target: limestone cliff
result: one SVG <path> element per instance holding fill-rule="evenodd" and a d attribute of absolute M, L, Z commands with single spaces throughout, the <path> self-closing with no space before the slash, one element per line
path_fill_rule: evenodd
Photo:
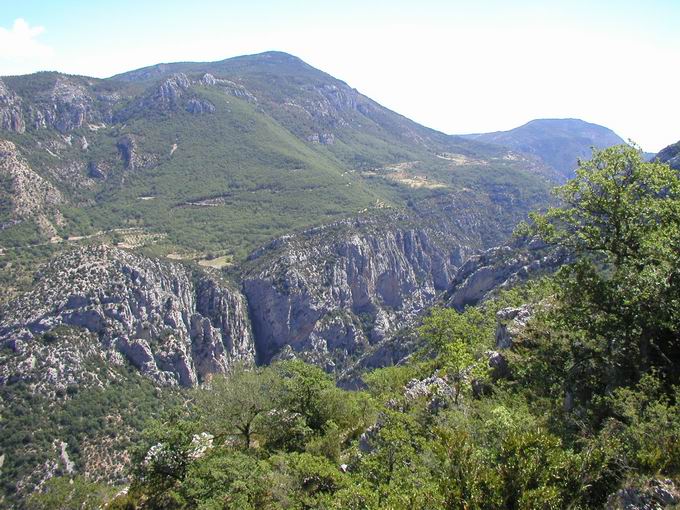
<path fill-rule="evenodd" d="M 102 350 L 121 353 L 142 372 L 162 384 L 192 385 L 211 373 L 224 372 L 236 361 L 253 362 L 254 347 L 247 319 L 247 308 L 242 296 L 205 273 L 194 273 L 185 266 L 147 258 L 107 246 L 85 248 L 80 252 L 74 250 L 63 253 L 38 274 L 35 288 L 7 306 L 0 317 L 0 342 L 20 354 L 36 335 L 41 335 L 60 325 L 78 326 L 98 335 Z"/>
<path fill-rule="evenodd" d="M 508 288 L 515 284 L 544 273 L 553 272 L 567 261 L 567 253 L 563 250 L 552 249 L 541 243 L 536 242 L 524 244 L 520 241 L 513 244 L 492 248 L 469 258 L 458 270 L 455 274 L 446 295 L 447 305 L 460 310 L 468 306 L 475 305 L 499 289 Z"/>
<path fill-rule="evenodd" d="M 370 344 L 380 342 L 391 332 L 405 324 L 426 306 L 432 303 L 438 293 L 446 288 L 454 267 L 449 253 L 434 241 L 427 229 L 407 227 L 384 228 L 370 223 L 342 222 L 330 226 L 282 238 L 254 254 L 244 280 L 244 291 L 248 299 L 259 361 L 268 363 L 275 355 L 297 353 L 332 370 L 363 350 Z"/>
<path fill-rule="evenodd" d="M 4 140 L 0 140 L 0 197 L 4 205 L 0 209 L 0 230 L 16 223 L 30 219 L 35 221 L 42 232 L 48 236 L 53 236 L 56 232 L 55 225 L 60 225 L 63 220 L 57 206 L 65 201 L 62 194 L 48 181 L 32 170 L 26 161 L 19 153 L 14 143 Z"/>

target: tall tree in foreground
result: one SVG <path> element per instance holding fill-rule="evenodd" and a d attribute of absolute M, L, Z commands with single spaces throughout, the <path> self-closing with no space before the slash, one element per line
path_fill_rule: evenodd
<path fill-rule="evenodd" d="M 676 171 L 663 164 L 644 162 L 638 149 L 627 146 L 618 146 L 595 152 L 591 161 L 578 163 L 577 177 L 555 191 L 562 205 L 531 216 L 533 226 L 523 225 L 517 231 L 521 234 L 536 234 L 548 243 L 566 247 L 572 251 L 575 262 L 562 268 L 558 275 L 559 303 L 553 315 L 564 329 L 573 332 L 566 382 L 579 399 L 588 400 L 595 394 L 608 394 L 617 387 L 636 383 L 646 373 L 658 371 L 668 388 L 680 381 L 680 179 Z"/>
<path fill-rule="evenodd" d="M 258 424 L 264 414 L 274 408 L 274 398 L 275 392 L 281 383 L 275 372 L 267 368 L 261 369 L 244 367 L 240 366 L 228 375 L 215 375 L 207 386 L 198 392 L 196 402 L 200 413 L 203 426 L 217 437 L 223 439 L 230 436 L 240 436 L 246 449 L 251 446 L 253 435 L 258 432 Z"/>

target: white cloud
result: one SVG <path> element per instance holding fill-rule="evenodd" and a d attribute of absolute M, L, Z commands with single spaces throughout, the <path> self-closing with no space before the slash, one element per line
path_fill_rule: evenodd
<path fill-rule="evenodd" d="M 42 58 L 51 56 L 53 52 L 52 48 L 37 40 L 38 36 L 44 32 L 44 27 L 40 26 L 31 27 L 23 18 L 17 18 L 10 29 L 0 27 L 0 60 L 9 59 L 23 59 Z"/>

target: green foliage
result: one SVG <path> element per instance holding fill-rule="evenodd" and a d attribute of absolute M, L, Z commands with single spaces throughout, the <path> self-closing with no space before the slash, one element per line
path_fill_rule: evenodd
<path fill-rule="evenodd" d="M 29 497 L 27 503 L 28 508 L 35 510 L 97 510 L 113 497 L 115 490 L 106 485 L 89 481 L 77 476 L 73 478 L 63 477 L 54 477 L 48 480 L 40 490 Z"/>
<path fill-rule="evenodd" d="M 128 367 L 113 370 L 102 362 L 100 366 L 86 364 L 80 369 L 115 376 L 101 387 L 85 387 L 69 386 L 54 398 L 35 393 L 26 381 L 9 381 L 0 386 L 0 400 L 2 412 L 2 428 L 7 432 L 0 436 L 0 450 L 5 456 L 0 477 L 5 493 L 10 501 L 15 501 L 18 480 L 30 488 L 39 482 L 36 467 L 59 457 L 58 441 L 67 442 L 67 452 L 77 472 L 82 472 L 87 464 L 97 466 L 99 459 L 116 454 L 122 459 L 125 450 L 139 441 L 141 431 L 150 419 L 178 401 L 176 392 L 168 391 L 161 395 L 150 381 Z M 104 481 L 110 480 L 109 466 L 94 467 L 93 475 Z M 67 475 L 64 465 L 60 461 L 56 471 L 58 475 Z M 61 341 L 68 331 L 56 331 L 52 333 Z M 65 478 L 54 491 L 64 493 L 59 487 L 66 483 Z M 76 488 L 87 487 L 74 481 Z M 54 338 L 42 340 L 55 342 Z"/>
<path fill-rule="evenodd" d="M 646 373 L 656 370 L 665 377 L 667 387 L 680 382 L 680 299 L 680 177 L 666 165 L 644 162 L 636 148 L 621 146 L 595 152 L 592 161 L 581 163 L 576 178 L 556 191 L 563 205 L 533 216 L 533 228 L 521 227 L 525 233 L 533 232 L 547 241 L 570 249 L 577 261 L 561 269 L 557 278 L 557 304 L 552 313 L 553 327 L 567 337 L 561 348 L 567 386 L 582 404 L 617 387 L 634 384 Z"/>
<path fill-rule="evenodd" d="M 488 375 L 488 362 L 479 356 L 481 350 L 491 336 L 487 317 L 477 308 L 467 308 L 463 314 L 451 308 L 434 308 L 424 320 L 422 325 L 419 329 L 419 334 L 425 341 L 430 350 L 436 354 L 436 365 L 441 366 L 443 373 L 451 381 L 454 391 L 454 400 L 457 405 L 464 380 L 468 378 L 474 378 L 480 381 L 485 380 Z"/>
<path fill-rule="evenodd" d="M 678 191 L 678 178 L 664 167 L 642 162 L 634 149 L 620 147 L 596 153 L 592 162 L 582 164 L 576 179 L 558 190 L 563 206 L 534 217 L 534 225 L 523 230 L 570 248 L 575 261 L 550 278 L 498 293 L 494 299 L 462 312 L 437 307 L 424 317 L 416 335 L 426 350 L 403 365 L 378 369 L 363 376 L 368 391 L 347 392 L 336 387 L 328 373 L 299 361 L 287 361 L 260 368 L 238 367 L 226 376 L 216 376 L 203 388 L 192 390 L 189 401 L 148 428 L 133 450 L 134 474 L 130 493 L 113 501 L 111 508 L 232 509 L 526 509 L 603 508 L 609 495 L 631 479 L 641 482 L 653 476 L 680 477 L 680 386 L 678 379 Z M 534 316 L 509 350 L 502 353 L 511 368 L 508 378 L 489 382 L 486 350 L 492 349 L 498 309 L 533 302 Z M 14 407 L 20 417 L 11 422 L 10 444 L 39 440 L 18 432 L 32 418 L 28 388 L 15 387 L 27 405 Z M 412 379 L 424 379 L 435 373 L 452 391 L 409 397 L 404 389 Z M 57 479 L 52 490 L 35 497 L 59 497 L 58 501 L 83 500 L 81 488 Z M 81 391 L 62 397 L 74 407 L 69 412 L 86 414 L 98 404 Z M 473 381 L 485 381 L 489 390 L 470 398 Z M 41 342 L 59 341 L 44 335 Z"/>
<path fill-rule="evenodd" d="M 381 400 L 386 400 L 391 397 L 401 395 L 403 389 L 407 382 L 416 377 L 418 370 L 415 364 L 404 364 L 406 365 L 392 366 L 376 369 L 363 375 L 362 379 L 367 386 L 367 388 L 371 395 Z"/>
<path fill-rule="evenodd" d="M 271 370 L 261 369 L 254 369 L 250 370 L 242 366 L 238 366 L 227 376 L 219 375 L 213 376 L 206 387 L 197 391 L 196 400 L 196 405 L 199 411 L 202 426 L 220 438 L 228 436 L 242 436 L 244 448 L 249 448 L 253 435 L 261 431 L 262 415 L 274 407 L 274 389 L 281 385 L 277 374 Z"/>

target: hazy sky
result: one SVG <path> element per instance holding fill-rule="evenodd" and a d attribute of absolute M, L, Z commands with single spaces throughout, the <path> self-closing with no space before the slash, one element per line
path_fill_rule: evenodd
<path fill-rule="evenodd" d="M 189 60 L 213 60 L 269 50 L 284 50 L 343 80 L 380 103 L 423 124 L 448 133 L 483 132 L 513 128 L 535 118 L 575 117 L 608 126 L 625 138 L 630 138 L 649 151 L 656 151 L 680 138 L 680 0 L 581 0 L 558 1 L 509 0 L 323 1 L 272 1 L 32 0 L 0 0 L 0 76 L 48 70 L 102 77 L 156 63 Z"/>

